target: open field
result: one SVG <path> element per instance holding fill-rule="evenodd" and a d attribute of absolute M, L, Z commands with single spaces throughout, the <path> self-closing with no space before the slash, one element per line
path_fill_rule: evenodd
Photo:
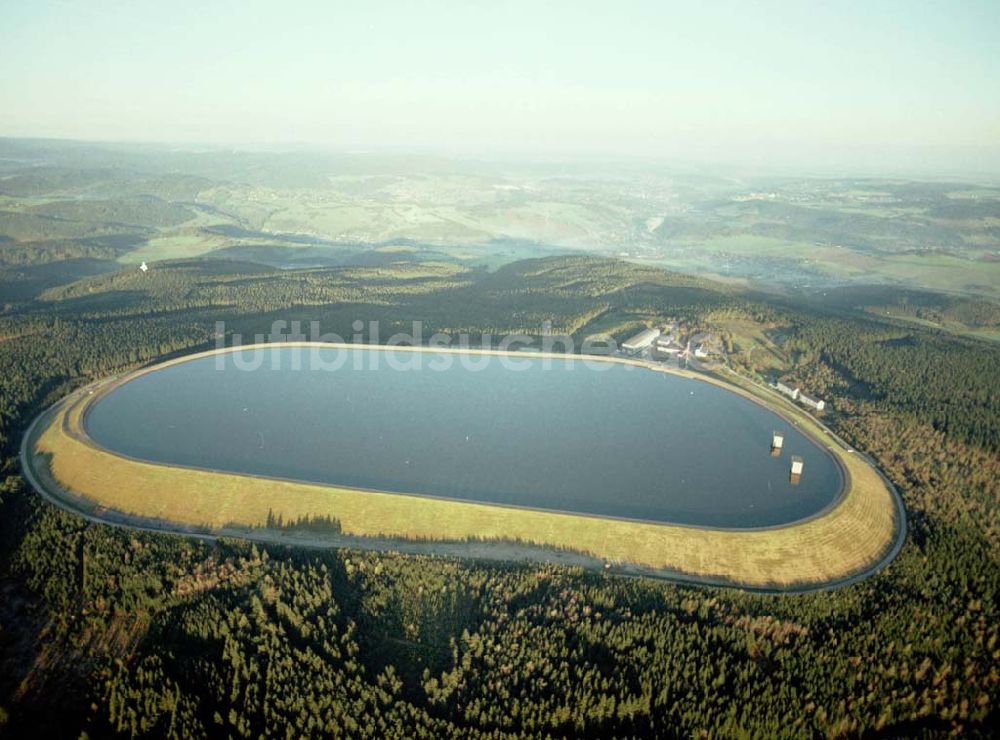
<path fill-rule="evenodd" d="M 730 278 L 748 274 L 762 283 L 782 283 L 790 285 L 819 287 L 845 284 L 878 283 L 890 286 L 925 286 L 940 291 L 983 295 L 995 300 L 998 296 L 996 285 L 1000 284 L 1000 262 L 983 259 L 977 255 L 928 253 L 871 254 L 838 246 L 818 245 L 754 237 L 729 237 L 702 244 L 694 243 L 666 247 L 645 259 L 667 269 L 700 274 L 721 273 L 721 277 Z"/>
<path fill-rule="evenodd" d="M 119 261 L 124 264 L 138 264 L 144 261 L 154 261 L 195 257 L 230 245 L 230 241 L 220 236 L 215 236 L 199 231 L 192 231 L 188 233 L 180 233 L 167 236 L 159 236 L 149 239 L 140 247 L 122 256 Z"/>
<path fill-rule="evenodd" d="M 116 512 L 145 521 L 167 522 L 188 529 L 262 528 L 278 518 L 287 523 L 320 518 L 336 519 L 343 535 L 434 542 L 493 540 L 524 543 L 577 552 L 634 571 L 686 577 L 758 588 L 791 588 L 836 583 L 873 567 L 888 554 L 902 525 L 894 496 L 876 470 L 856 455 L 839 448 L 807 415 L 790 408 L 780 410 L 832 452 L 846 473 L 847 489 L 838 503 L 815 518 L 787 526 L 757 530 L 721 530 L 610 519 L 336 487 L 152 464 L 119 456 L 97 446 L 87 435 L 82 421 L 90 403 L 124 379 L 114 379 L 68 399 L 54 410 L 33 451 L 46 459 L 58 484 L 86 501 L 92 514 L 100 516 Z M 699 374 L 678 372 L 749 394 Z M 606 358 L 612 362 L 645 363 L 622 358 Z"/>
<path fill-rule="evenodd" d="M 20 142 L 0 142 L 0 188 L 0 263 L 26 264 L 70 257 L 107 259 L 110 267 L 207 255 L 261 261 L 275 267 L 370 263 L 377 247 L 400 244 L 444 254 L 457 262 L 494 269 L 517 260 L 571 251 L 600 254 L 765 289 L 824 290 L 841 285 L 874 283 L 966 294 L 999 301 L 1000 197 L 996 188 L 968 183 L 931 183 L 902 180 L 758 177 L 689 173 L 658 168 L 567 166 L 517 162 L 499 166 L 463 160 L 222 152 L 210 156 L 178 149 L 165 158 L 144 156 L 140 148 L 128 155 L 129 169 L 98 146 L 81 161 L 78 150 Z"/>

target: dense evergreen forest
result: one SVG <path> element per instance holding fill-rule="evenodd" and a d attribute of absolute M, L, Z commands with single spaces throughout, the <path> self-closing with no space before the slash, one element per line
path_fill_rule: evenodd
<path fill-rule="evenodd" d="M 866 314 L 780 303 L 692 278 L 610 261 L 579 257 L 525 261 L 489 273 L 430 262 L 290 271 L 222 260 L 158 263 L 146 276 L 133 269 L 24 293 L 0 289 L 0 733 L 12 736 L 213 736 L 480 737 L 990 735 L 1000 718 L 1000 347 Z M 211 347 L 218 319 L 233 333 L 267 333 L 273 320 L 319 321 L 323 331 L 352 336 L 352 322 L 379 320 L 382 338 L 422 320 L 426 333 L 538 334 L 544 323 L 578 341 L 597 333 L 622 338 L 639 326 L 677 317 L 708 327 L 730 322 L 767 327 L 795 375 L 832 402 L 824 421 L 878 462 L 901 490 L 910 516 L 910 538 L 892 566 L 864 582 L 834 592 L 776 596 L 615 577 L 575 569 L 354 551 L 307 551 L 233 541 L 207 542 L 94 525 L 49 505 L 24 487 L 15 458 L 22 433 L 37 411 L 76 386 L 168 355 Z M 740 337 L 727 335 L 734 367 L 747 374 L 762 372 Z"/>

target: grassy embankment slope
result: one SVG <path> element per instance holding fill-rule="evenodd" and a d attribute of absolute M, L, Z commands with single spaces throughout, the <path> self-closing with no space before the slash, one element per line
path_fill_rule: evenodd
<path fill-rule="evenodd" d="M 601 518 L 343 488 L 151 464 L 121 457 L 97 446 L 88 438 L 81 422 L 87 407 L 106 387 L 61 405 L 38 438 L 35 452 L 48 456 L 51 473 L 60 486 L 85 499 L 92 513 L 99 516 L 111 510 L 128 516 L 192 527 L 264 527 L 277 516 L 287 523 L 330 516 L 338 520 L 345 535 L 439 541 L 486 539 L 517 541 L 575 551 L 611 562 L 754 587 L 794 587 L 836 582 L 875 564 L 892 544 L 898 526 L 894 498 L 879 474 L 861 458 L 821 441 L 848 471 L 848 489 L 838 504 L 817 518 L 784 527 L 752 531 L 716 530 Z M 808 416 L 783 409 L 805 431 L 822 440 L 823 432 Z"/>

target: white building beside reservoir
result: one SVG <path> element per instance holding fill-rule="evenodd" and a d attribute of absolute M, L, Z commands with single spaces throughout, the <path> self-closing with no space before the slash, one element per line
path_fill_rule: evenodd
<path fill-rule="evenodd" d="M 650 347 L 653 343 L 661 334 L 660 329 L 654 328 L 650 328 L 642 331 L 622 343 L 622 349 L 632 352 L 641 350 Z"/>
<path fill-rule="evenodd" d="M 812 398 L 801 392 L 798 387 L 793 388 L 779 381 L 770 385 L 783 394 L 793 399 L 814 410 L 819 411 L 825 410 L 825 400 Z"/>
<path fill-rule="evenodd" d="M 655 348 L 658 352 L 671 355 L 675 355 L 679 354 L 683 351 L 683 347 L 675 341 L 671 335 L 662 335 L 656 339 L 656 344 Z"/>
<path fill-rule="evenodd" d="M 777 390 L 795 400 L 799 399 L 800 390 L 797 388 L 792 388 L 779 381 L 774 386 Z"/>
<path fill-rule="evenodd" d="M 818 411 L 822 411 L 825 407 L 825 402 L 821 399 L 812 399 L 804 394 L 800 394 L 798 400 L 803 404 Z"/>

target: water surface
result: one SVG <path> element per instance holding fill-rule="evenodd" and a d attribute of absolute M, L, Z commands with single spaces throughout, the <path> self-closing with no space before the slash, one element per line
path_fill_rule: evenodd
<path fill-rule="evenodd" d="M 264 362 L 254 371 L 239 369 L 255 359 L 252 350 L 188 361 L 138 376 L 96 401 L 85 419 L 90 436 L 107 449 L 149 461 L 398 492 L 683 524 L 744 528 L 784 524 L 813 515 L 835 501 L 843 482 L 832 456 L 768 409 L 726 390 L 698 381 L 625 365 L 561 360 L 548 361 L 526 354 L 517 358 L 521 371 L 505 368 L 498 358 L 464 358 L 483 367 L 468 370 L 454 354 L 389 352 L 369 349 L 299 349 L 287 347 L 259 353 Z M 804 457 L 805 471 L 798 486 L 789 482 L 790 455 Z M 776 459 L 768 454 L 773 429 L 785 434 L 784 454 Z M 312 353 L 329 366 L 342 363 L 338 370 L 313 367 Z M 421 369 L 399 370 L 390 365 L 414 366 L 419 360 Z"/>

